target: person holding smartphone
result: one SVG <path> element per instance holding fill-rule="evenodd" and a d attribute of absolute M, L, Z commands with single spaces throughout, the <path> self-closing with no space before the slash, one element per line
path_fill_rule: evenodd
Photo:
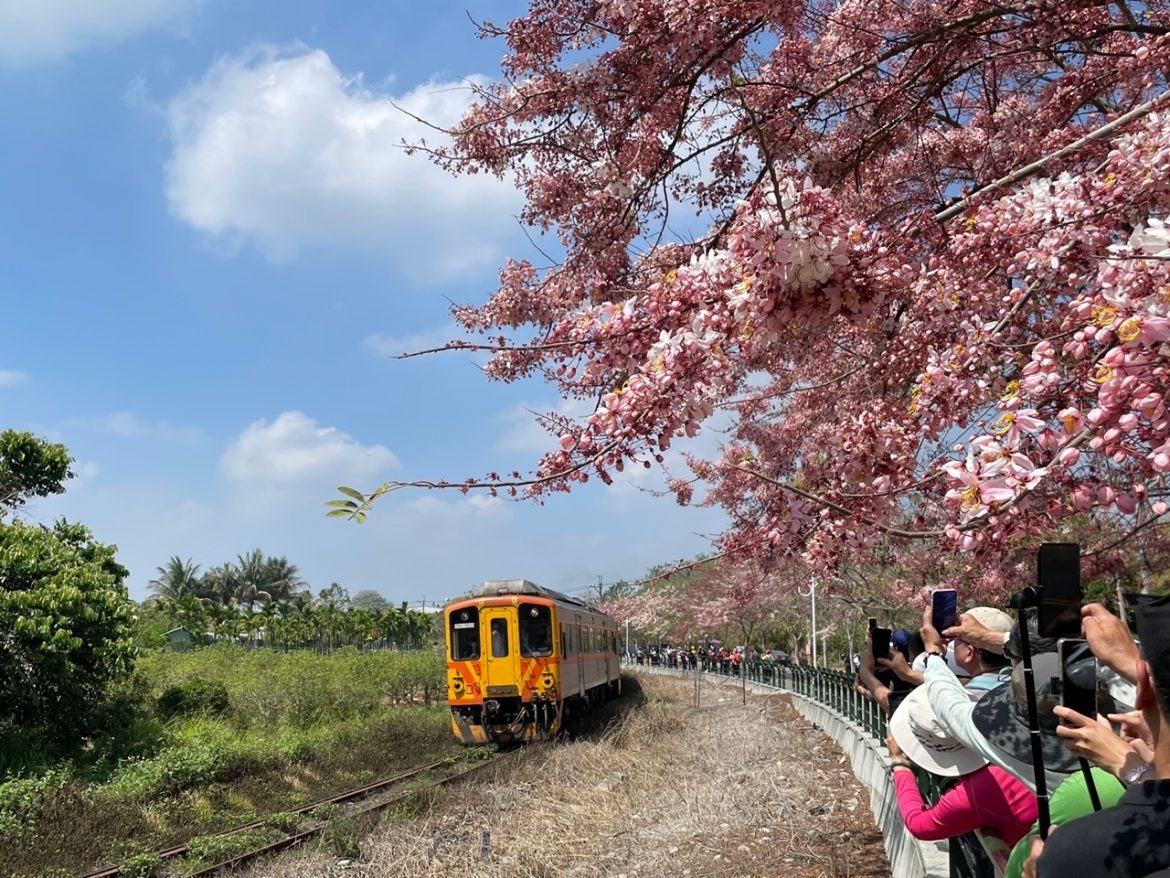
<path fill-rule="evenodd" d="M 1060 826 L 1045 843 L 1037 840 L 1023 874 L 1046 878 L 1065 878 L 1069 875 L 1144 876 L 1170 867 L 1170 597 L 1162 598 L 1136 610 L 1141 656 L 1130 664 L 1132 644 L 1110 635 L 1107 629 L 1114 624 L 1098 612 L 1095 619 L 1098 628 L 1091 628 L 1087 606 L 1082 612 L 1085 634 L 1099 660 L 1132 669 L 1137 687 L 1137 706 L 1152 736 L 1153 775 L 1130 785 L 1116 805 Z"/>

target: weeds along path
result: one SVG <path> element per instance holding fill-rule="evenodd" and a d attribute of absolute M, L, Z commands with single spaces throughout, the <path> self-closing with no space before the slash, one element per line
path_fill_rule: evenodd
<path fill-rule="evenodd" d="M 482 759 L 446 759 L 420 766 L 400 774 L 364 785 L 293 810 L 238 826 L 221 834 L 140 857 L 135 865 L 105 867 L 85 874 L 80 878 L 143 878 L 143 873 L 154 874 L 166 871 L 191 877 L 215 875 L 264 855 L 278 852 L 328 832 L 331 826 L 342 821 L 366 817 L 384 809 L 404 804 L 427 789 L 461 779 L 485 767 L 489 759 L 507 759 L 507 754 L 486 753 Z"/>
<path fill-rule="evenodd" d="M 184 653 L 152 652 L 140 657 L 132 679 L 126 681 L 124 726 L 92 741 L 73 759 L 49 754 L 40 762 L 30 758 L 28 772 L 0 782 L 0 876 L 19 878 L 72 878 L 106 865 L 133 866 L 138 878 L 151 874 L 151 859 L 161 849 L 190 845 L 210 857 L 222 852 L 221 832 L 259 820 L 266 826 L 248 831 L 257 837 L 286 828 L 304 805 L 427 762 L 466 754 L 453 738 L 446 704 L 431 703 L 445 682 L 445 665 L 441 654 L 342 649 L 322 656 L 306 650 L 285 652 L 218 645 Z"/>
<path fill-rule="evenodd" d="M 691 707 L 694 681 L 644 675 L 640 698 L 627 696 L 607 729 L 566 742 L 527 748 L 505 765 L 492 765 L 471 780 L 418 797 L 411 807 L 388 815 L 365 836 L 356 826 L 341 850 L 338 837 L 234 874 L 255 878 L 445 876 L 451 873 L 530 878 L 757 876 L 870 878 L 890 874 L 882 841 L 845 754 L 794 710 L 787 696 L 749 696 L 745 707 L 738 691 L 704 682 L 699 708 Z"/>

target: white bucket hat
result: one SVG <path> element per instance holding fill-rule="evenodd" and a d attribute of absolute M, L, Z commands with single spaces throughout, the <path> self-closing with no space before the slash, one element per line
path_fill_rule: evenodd
<path fill-rule="evenodd" d="M 919 686 L 906 697 L 889 720 L 888 731 L 909 759 L 919 766 L 933 774 L 945 777 L 958 777 L 971 773 L 988 764 L 983 757 L 943 731 L 927 699 L 926 686 Z"/>

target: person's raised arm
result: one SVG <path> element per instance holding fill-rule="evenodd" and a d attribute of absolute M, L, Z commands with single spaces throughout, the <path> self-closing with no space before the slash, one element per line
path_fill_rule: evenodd
<path fill-rule="evenodd" d="M 978 648 L 988 650 L 997 654 L 1003 654 L 1007 636 L 1004 632 L 995 631 L 985 626 L 969 613 L 965 613 L 960 616 L 959 624 L 941 632 L 947 639 L 961 640 Z"/>
<path fill-rule="evenodd" d="M 1108 611 L 1104 606 L 1098 603 L 1084 605 L 1081 612 L 1084 635 L 1091 650 L 1100 662 L 1115 671 L 1132 684 L 1137 680 L 1137 664 L 1140 659 L 1140 654 L 1129 628 L 1124 620 Z"/>
<path fill-rule="evenodd" d="M 891 651 L 889 659 L 877 659 L 876 663 L 879 668 L 891 670 L 902 680 L 916 686 L 923 684 L 923 676 L 921 672 L 914 670 L 901 652 L 895 649 Z"/>
<path fill-rule="evenodd" d="M 863 684 L 869 689 L 873 699 L 880 704 L 884 712 L 889 713 L 889 688 L 878 679 L 875 672 L 875 666 L 871 643 L 867 633 L 866 648 L 861 652 L 858 674 Z"/>

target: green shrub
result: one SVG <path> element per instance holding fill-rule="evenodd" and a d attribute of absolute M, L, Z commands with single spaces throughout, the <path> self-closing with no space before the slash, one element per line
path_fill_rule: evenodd
<path fill-rule="evenodd" d="M 340 806 L 334 803 L 327 803 L 318 806 L 311 811 L 309 816 L 316 821 L 328 821 L 333 819 L 338 816 L 341 812 Z"/>
<path fill-rule="evenodd" d="M 137 854 L 129 858 L 119 867 L 121 874 L 125 878 L 156 878 L 162 867 L 162 859 L 156 854 L 147 852 Z"/>
<path fill-rule="evenodd" d="M 265 649 L 247 650 L 231 644 L 219 644 L 185 653 L 158 652 L 140 657 L 137 667 L 140 680 L 156 697 L 196 679 L 224 686 L 229 701 L 222 715 L 240 728 L 292 727 L 302 729 L 364 716 L 401 701 L 423 703 L 439 699 L 445 685 L 445 666 L 438 652 L 405 654 L 389 651 L 360 652 L 348 647 L 325 656 L 306 651 L 281 652 Z"/>
<path fill-rule="evenodd" d="M 158 698 L 156 704 L 159 716 L 166 720 L 179 716 L 204 715 L 220 716 L 226 713 L 231 705 L 227 687 L 222 682 L 196 678 L 184 682 L 168 686 Z"/>
<path fill-rule="evenodd" d="M 301 819 L 299 815 L 292 812 L 280 812 L 269 815 L 264 821 L 266 826 L 280 831 L 284 833 L 293 833 L 298 829 Z"/>
<path fill-rule="evenodd" d="M 337 857 L 351 860 L 361 858 L 361 849 L 356 834 L 354 820 L 344 819 L 330 824 L 322 834 L 322 844 Z"/>
<path fill-rule="evenodd" d="M 114 775 L 106 789 L 113 794 L 141 801 L 177 793 L 187 789 L 231 780 L 278 762 L 269 745 L 255 735 L 241 736 L 220 720 L 196 719 L 172 729 L 168 745 L 152 758 L 128 764 Z"/>
<path fill-rule="evenodd" d="M 54 803 L 67 796 L 69 787 L 76 782 L 68 768 L 59 768 L 35 777 L 13 779 L 0 785 L 0 837 L 19 839 L 29 827 L 34 826 L 40 816 Z"/>
<path fill-rule="evenodd" d="M 259 848 L 275 840 L 278 834 L 271 830 L 258 829 L 227 835 L 210 835 L 193 838 L 188 843 L 187 861 L 195 860 L 207 864 L 215 864 Z"/>

